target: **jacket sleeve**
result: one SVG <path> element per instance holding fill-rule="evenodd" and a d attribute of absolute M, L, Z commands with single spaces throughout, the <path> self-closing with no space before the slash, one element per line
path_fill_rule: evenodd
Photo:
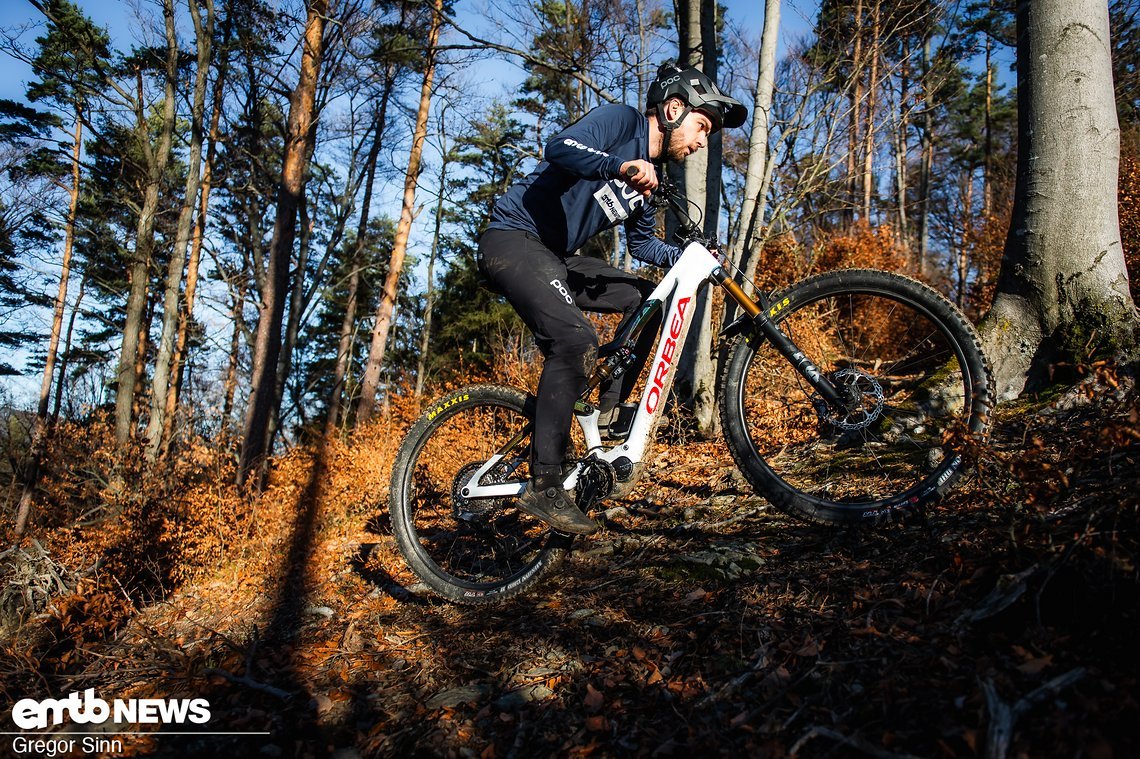
<path fill-rule="evenodd" d="M 656 237 L 656 206 L 650 202 L 641 214 L 625 222 L 626 238 L 631 255 L 638 260 L 664 268 L 670 268 L 680 256 L 682 252 L 680 248 L 666 243 Z"/>
<path fill-rule="evenodd" d="M 551 139 L 545 146 L 544 160 L 576 177 L 595 180 L 610 180 L 618 177 L 623 160 L 606 152 L 613 146 L 625 142 L 636 127 L 637 112 L 628 106 L 613 105 L 598 107 Z"/>

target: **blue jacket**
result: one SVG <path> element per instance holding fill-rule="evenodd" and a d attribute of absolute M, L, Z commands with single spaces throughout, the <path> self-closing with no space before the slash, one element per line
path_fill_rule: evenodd
<path fill-rule="evenodd" d="M 621 165 L 628 160 L 649 160 L 649 126 L 647 118 L 632 107 L 614 104 L 597 107 L 549 141 L 545 146 L 544 159 L 535 170 L 512 186 L 494 205 L 489 228 L 524 231 L 533 234 L 551 251 L 564 256 L 574 253 L 591 237 L 620 223 L 625 222 L 626 238 L 632 256 L 642 261 L 664 267 L 670 266 L 680 254 L 680 249 L 656 238 L 656 206 L 619 178 Z"/>

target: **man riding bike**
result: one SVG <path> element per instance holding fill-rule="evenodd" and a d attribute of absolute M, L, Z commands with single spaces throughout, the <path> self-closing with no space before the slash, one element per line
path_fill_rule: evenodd
<path fill-rule="evenodd" d="M 532 332 L 545 360 L 537 391 L 530 480 L 516 506 L 566 533 L 589 534 L 598 529 L 561 486 L 574 404 L 586 387 L 587 375 L 597 358 L 598 336 L 582 310 L 624 314 L 619 331 L 634 315 L 653 284 L 594 258 L 574 254 L 588 239 L 624 221 L 629 252 L 638 259 L 667 269 L 680 257 L 681 250 L 655 237 L 656 208 L 650 194 L 658 186 L 658 166 L 666 159 L 679 161 L 707 145 L 708 136 L 724 127 L 741 127 L 747 114 L 743 104 L 725 94 L 701 70 L 665 63 L 649 89 L 645 114 L 625 105 L 611 104 L 594 109 L 546 143 L 543 162 L 498 199 L 478 246 L 479 266 L 490 285 L 502 293 Z M 640 367 L 632 367 L 621 379 L 602 387 L 599 408 L 604 418 L 632 391 Z M 656 329 L 646 327 L 635 352 L 643 361 Z"/>

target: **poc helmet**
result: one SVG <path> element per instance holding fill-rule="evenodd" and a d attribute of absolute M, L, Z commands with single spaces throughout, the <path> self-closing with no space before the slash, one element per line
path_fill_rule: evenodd
<path fill-rule="evenodd" d="M 696 67 L 681 68 L 671 61 L 660 66 L 656 79 L 648 89 L 646 109 L 656 109 L 663 127 L 670 131 L 679 125 L 690 110 L 699 110 L 711 119 L 714 132 L 724 128 L 736 128 L 743 124 L 747 115 L 746 107 L 735 99 L 721 91 L 715 82 Z M 687 108 L 672 122 L 667 122 L 659 106 L 672 97 L 679 97 Z"/>

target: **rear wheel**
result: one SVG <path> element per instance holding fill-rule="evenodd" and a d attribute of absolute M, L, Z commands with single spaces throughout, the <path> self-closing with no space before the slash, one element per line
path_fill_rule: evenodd
<path fill-rule="evenodd" d="M 993 393 L 989 373 L 976 332 L 962 314 L 940 294 L 915 280 L 881 271 L 849 270 L 826 273 L 797 283 L 772 298 L 769 315 L 815 365 L 829 377 L 847 403 L 842 412 L 828 407 L 800 374 L 759 334 L 742 337 L 733 347 L 720 379 L 720 412 L 726 439 L 738 466 L 755 488 L 781 510 L 809 521 L 832 524 L 878 522 L 942 496 L 961 472 L 961 434 L 984 434 Z"/>
<path fill-rule="evenodd" d="M 533 400 L 518 390 L 504 386 L 482 385 L 464 388 L 434 403 L 409 431 L 400 448 L 393 469 L 390 494 L 390 510 L 397 545 L 412 570 L 436 595 L 463 604 L 493 604 L 525 591 L 559 563 L 572 539 L 552 531 L 541 521 L 513 507 L 517 494 L 529 477 Z M 507 494 L 491 497 L 472 496 L 472 487 L 496 485 Z"/>

